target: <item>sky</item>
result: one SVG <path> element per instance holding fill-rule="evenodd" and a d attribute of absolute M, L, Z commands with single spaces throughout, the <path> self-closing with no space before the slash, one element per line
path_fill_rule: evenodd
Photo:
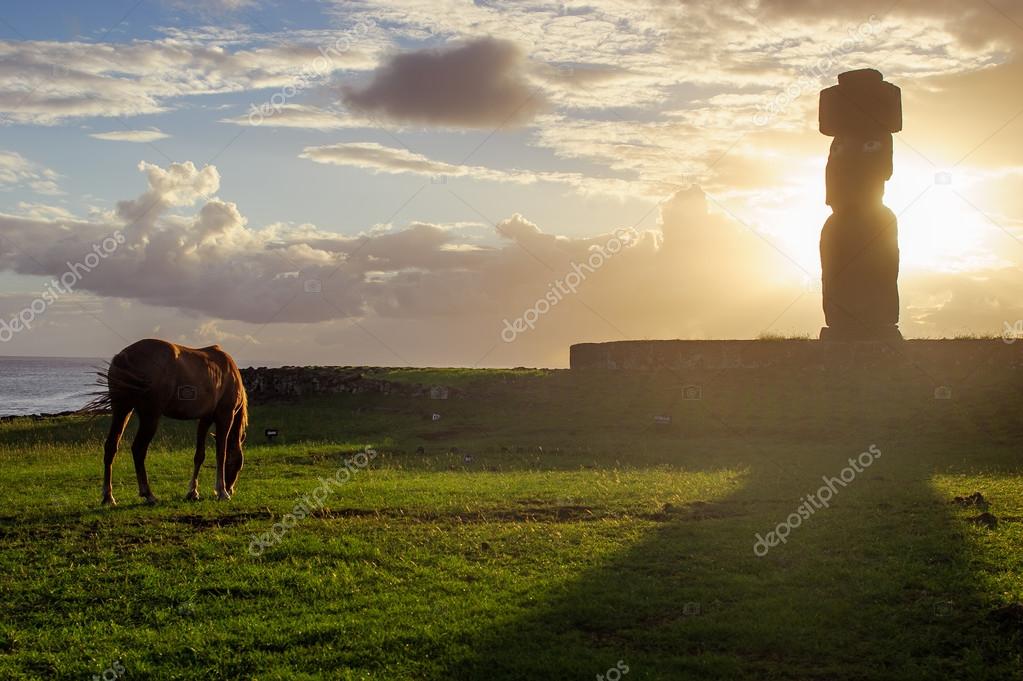
<path fill-rule="evenodd" d="M 901 330 L 907 338 L 1001 333 L 1023 317 L 1023 86 L 1023 5 L 1015 0 L 866 0 L 844 4 L 821 0 L 507 2 L 274 0 L 110 0 L 86 3 L 41 1 L 0 5 L 0 354 L 107 357 L 139 338 L 158 337 L 191 346 L 219 344 L 244 363 L 416 366 L 566 366 L 571 343 L 656 338 L 754 338 L 767 335 L 816 335 L 822 325 L 818 236 L 830 210 L 824 203 L 824 169 L 831 139 L 817 132 L 817 93 L 847 70 L 872 66 L 902 89 L 904 129 L 894 137 L 894 173 L 884 199 L 899 219 Z"/>

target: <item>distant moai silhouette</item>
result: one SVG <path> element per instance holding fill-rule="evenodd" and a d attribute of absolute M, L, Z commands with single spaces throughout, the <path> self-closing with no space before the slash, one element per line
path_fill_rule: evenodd
<path fill-rule="evenodd" d="M 822 134 L 833 137 L 826 169 L 826 202 L 834 211 L 823 226 L 820 243 L 823 305 L 827 325 L 820 333 L 821 340 L 873 340 L 900 339 L 898 279 L 899 261 L 897 218 L 882 202 L 885 183 L 893 173 L 893 134 L 902 130 L 901 90 L 883 79 L 882 73 L 873 69 L 862 69 L 839 74 L 838 85 L 821 90 L 819 105 L 819 129 Z"/>

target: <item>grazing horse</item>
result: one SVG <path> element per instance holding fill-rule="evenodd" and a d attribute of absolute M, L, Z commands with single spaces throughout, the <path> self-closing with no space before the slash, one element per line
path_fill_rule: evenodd
<path fill-rule="evenodd" d="M 114 356 L 106 370 L 99 373 L 99 384 L 106 387 L 82 411 L 94 411 L 110 408 L 112 419 L 104 450 L 103 504 L 115 505 L 111 481 L 112 464 L 128 419 L 134 411 L 141 422 L 131 447 L 140 495 L 150 504 L 157 501 L 150 488 L 145 467 L 145 457 L 161 416 L 182 420 L 198 420 L 193 474 L 185 500 L 198 500 L 198 475 L 205 456 L 205 443 L 211 426 L 215 424 L 216 458 L 216 491 L 218 499 L 230 499 L 244 459 L 242 450 L 247 426 L 247 397 L 237 365 L 232 358 L 217 345 L 195 349 L 156 339 L 145 339 L 130 345 Z"/>

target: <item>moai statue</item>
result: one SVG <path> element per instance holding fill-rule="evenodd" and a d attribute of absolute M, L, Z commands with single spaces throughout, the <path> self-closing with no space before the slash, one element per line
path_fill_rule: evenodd
<path fill-rule="evenodd" d="M 840 73 L 837 85 L 820 92 L 819 127 L 821 133 L 833 137 L 826 169 L 826 203 L 834 210 L 822 228 L 820 247 L 822 274 L 823 305 L 827 327 L 821 329 L 821 340 L 877 340 L 902 339 L 898 329 L 899 309 L 898 287 L 899 253 L 896 216 L 882 203 L 885 182 L 892 176 L 893 133 L 902 130 L 901 90 L 896 86 L 884 81 L 881 73 L 871 68 Z"/>

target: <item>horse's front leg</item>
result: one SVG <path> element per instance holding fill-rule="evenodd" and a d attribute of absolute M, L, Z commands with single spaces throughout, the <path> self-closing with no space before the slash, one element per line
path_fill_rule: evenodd
<path fill-rule="evenodd" d="M 216 428 L 215 438 L 216 446 L 216 479 L 215 488 L 218 500 L 226 500 L 232 497 L 226 488 L 225 477 L 225 469 L 227 449 L 233 413 L 229 412 L 225 415 L 217 414 L 215 418 Z"/>
<path fill-rule="evenodd" d="M 186 493 L 185 500 L 198 500 L 200 497 L 198 485 L 198 481 L 200 470 L 205 458 L 205 448 L 209 430 L 214 420 L 210 417 L 201 417 L 198 423 L 196 439 L 196 448 L 194 458 L 194 465 L 193 474 L 188 492 Z"/>

